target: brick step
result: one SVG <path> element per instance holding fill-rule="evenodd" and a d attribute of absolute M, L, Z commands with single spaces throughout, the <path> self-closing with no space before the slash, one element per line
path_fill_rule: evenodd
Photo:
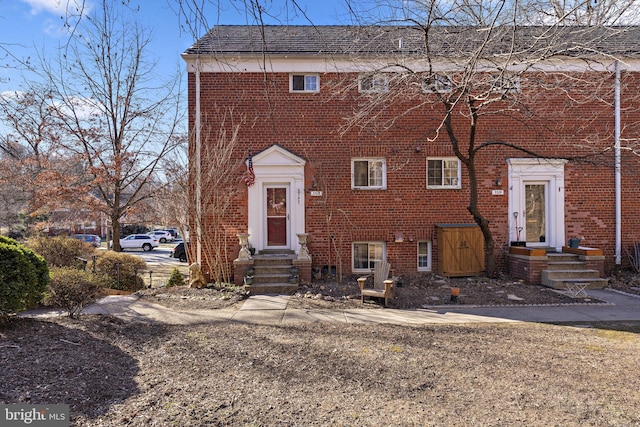
<path fill-rule="evenodd" d="M 543 280 L 543 285 L 554 289 L 563 290 L 568 290 L 567 282 L 580 283 L 587 283 L 586 289 L 605 289 L 608 285 L 608 280 L 600 278 L 558 278 L 552 279 Z"/>
<path fill-rule="evenodd" d="M 282 294 L 291 294 L 295 293 L 298 289 L 298 284 L 280 283 L 264 283 L 256 284 L 255 282 L 251 285 L 247 285 L 247 290 L 253 295 L 259 295 Z"/>

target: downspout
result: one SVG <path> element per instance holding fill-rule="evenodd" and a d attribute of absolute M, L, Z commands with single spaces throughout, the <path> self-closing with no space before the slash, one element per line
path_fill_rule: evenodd
<path fill-rule="evenodd" d="M 620 142 L 621 124 L 620 111 L 621 95 L 620 82 L 621 78 L 620 63 L 616 59 L 615 64 L 615 81 L 614 104 L 614 109 L 615 119 L 614 124 L 615 128 L 614 135 L 615 167 L 615 228 L 615 265 L 621 265 L 621 206 L 621 150 Z"/>
<path fill-rule="evenodd" d="M 200 59 L 198 54 L 195 63 L 195 124 L 195 148 L 196 166 L 195 170 L 196 178 L 195 188 L 196 204 L 196 260 L 202 267 L 202 205 L 201 194 L 202 190 L 201 175 L 201 113 L 200 92 L 201 88 L 200 81 Z"/>

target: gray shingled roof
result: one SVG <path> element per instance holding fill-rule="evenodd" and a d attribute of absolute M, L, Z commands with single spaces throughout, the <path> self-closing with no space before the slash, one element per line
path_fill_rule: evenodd
<path fill-rule="evenodd" d="M 340 55 L 363 55 L 394 54 L 423 55 L 426 49 L 425 34 L 419 27 L 403 26 L 399 27 L 387 26 L 364 27 L 348 26 L 233 26 L 221 25 L 213 28 L 185 52 L 185 54 L 227 54 L 234 55 L 259 53 L 297 55 L 323 54 Z M 617 56 L 638 56 L 640 52 L 640 27 L 586 27 L 580 26 L 552 27 L 530 26 L 493 28 L 490 32 L 479 28 L 442 26 L 430 28 L 428 35 L 428 46 L 430 53 L 439 56 L 450 56 L 465 55 L 475 51 L 485 43 L 485 53 L 496 55 L 511 53 L 512 41 L 516 52 L 525 55 L 567 55 L 572 56 L 601 54 Z"/>

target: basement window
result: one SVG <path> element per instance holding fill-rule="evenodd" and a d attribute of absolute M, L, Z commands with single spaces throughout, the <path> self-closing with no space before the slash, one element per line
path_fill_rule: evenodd
<path fill-rule="evenodd" d="M 385 250 L 384 242 L 353 242 L 353 253 L 352 257 L 353 261 L 353 272 L 358 273 L 365 273 L 370 272 L 373 270 L 375 262 L 384 260 L 384 248 Z"/>
<path fill-rule="evenodd" d="M 431 256 L 432 248 L 432 241 L 418 241 L 417 253 L 418 271 L 432 271 L 432 254 Z"/>

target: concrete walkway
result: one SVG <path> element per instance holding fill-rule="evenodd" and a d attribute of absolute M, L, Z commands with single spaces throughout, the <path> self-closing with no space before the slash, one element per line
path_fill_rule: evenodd
<path fill-rule="evenodd" d="M 640 297 L 623 294 L 608 290 L 589 290 L 588 294 L 595 299 L 606 301 L 606 304 L 576 304 L 539 306 L 481 307 L 449 306 L 412 310 L 386 309 L 292 309 L 287 307 L 290 296 L 280 296 L 260 295 L 252 296 L 238 307 L 212 310 L 185 310 L 177 311 L 155 304 L 145 302 L 134 295 L 105 297 L 82 312 L 89 314 L 109 314 L 128 321 L 147 322 L 158 322 L 177 325 L 230 322 L 271 325 L 282 325 L 315 322 L 331 322 L 361 324 L 394 324 L 407 325 L 516 322 L 541 322 L 546 323 L 567 322 L 620 321 L 640 320 Z M 47 317 L 66 314 L 60 311 L 40 311 L 23 312 L 21 316 L 38 317 Z"/>

